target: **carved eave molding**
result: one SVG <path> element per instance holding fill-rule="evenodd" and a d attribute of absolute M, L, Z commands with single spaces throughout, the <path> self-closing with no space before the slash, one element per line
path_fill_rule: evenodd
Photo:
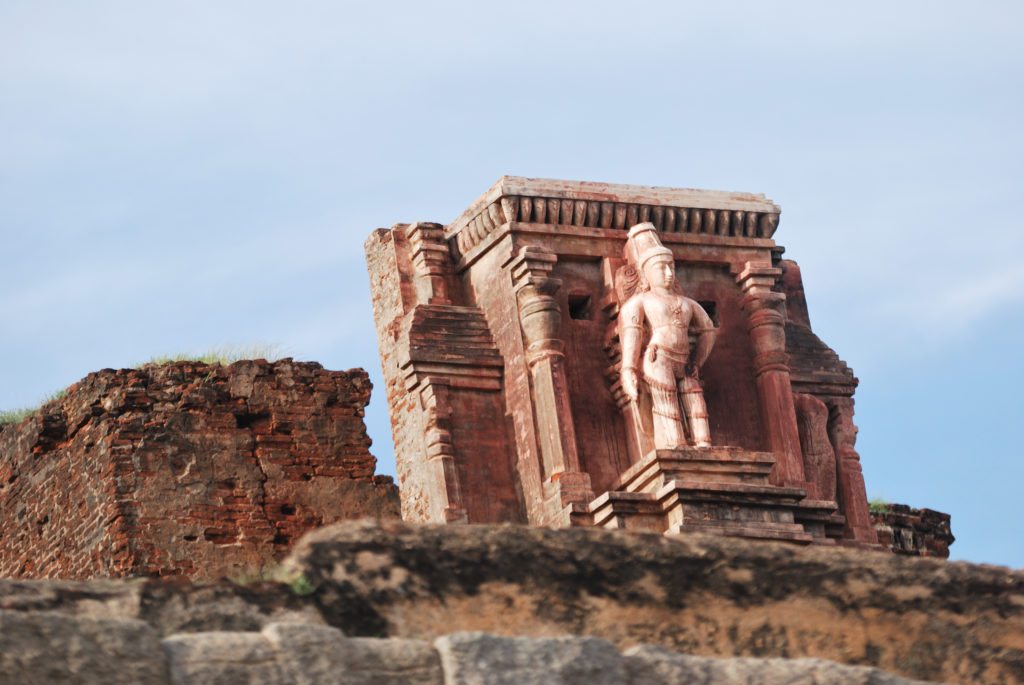
<path fill-rule="evenodd" d="M 770 241 L 779 224 L 780 208 L 765 196 L 758 194 L 526 178 L 504 176 L 457 218 L 445 227 L 444 234 L 453 252 L 464 259 L 501 227 L 515 222 L 559 227 L 559 232 L 586 229 L 622 231 L 639 222 L 650 221 L 665 235 L 688 235 L 712 241 L 735 239 Z"/>

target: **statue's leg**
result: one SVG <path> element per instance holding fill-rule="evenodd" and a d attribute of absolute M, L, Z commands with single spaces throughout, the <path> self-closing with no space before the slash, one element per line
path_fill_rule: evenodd
<path fill-rule="evenodd" d="M 698 380 L 690 377 L 685 377 L 679 381 L 679 388 L 682 395 L 682 401 L 694 441 L 696 447 L 708 447 L 712 445 L 707 409 L 702 389 Z"/>
<path fill-rule="evenodd" d="M 671 362 L 663 357 L 658 357 L 656 353 L 647 353 L 644 360 L 644 379 L 650 392 L 653 407 L 654 439 L 656 449 L 676 449 L 687 445 L 679 399 L 679 395 Z"/>

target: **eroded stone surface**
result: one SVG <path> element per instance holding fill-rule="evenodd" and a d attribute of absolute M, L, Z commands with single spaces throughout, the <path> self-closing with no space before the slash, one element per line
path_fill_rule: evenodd
<path fill-rule="evenodd" d="M 753 685 L 921 685 L 923 681 L 906 679 L 874 668 L 848 666 L 820 659 L 760 659 L 748 658 L 718 659 L 678 654 L 661 648 L 641 645 L 625 651 L 625 660 L 630 682 L 652 685 Z"/>
<path fill-rule="evenodd" d="M 95 618 L 47 612 L 0 611 L 0 683 L 7 685 L 62 683 L 86 683 L 162 685 L 168 682 L 166 663 L 157 636 L 150 626 L 139 620 Z"/>
<path fill-rule="evenodd" d="M 266 627 L 264 634 L 277 651 L 287 682 L 311 684 L 337 682 L 352 685 L 432 685 L 444 681 L 439 656 L 427 641 L 408 639 L 347 638 L 338 630 L 326 627 L 292 623 L 278 623 Z"/>
<path fill-rule="evenodd" d="M 667 536 L 592 529 L 540 529 L 521 526 L 421 526 L 364 522 L 340 524 L 305 536 L 288 563 L 304 579 L 301 584 L 259 584 L 245 587 L 169 580 L 84 582 L 12 581 L 0 582 L 0 608 L 10 613 L 62 615 L 70 620 L 143 620 L 161 637 L 231 632 L 268 635 L 284 622 L 307 625 L 292 643 L 317 652 L 317 644 L 339 640 L 336 629 L 353 638 L 399 638 L 429 642 L 456 631 L 481 631 L 507 637 L 593 636 L 610 641 L 621 651 L 641 643 L 703 657 L 818 658 L 856 666 L 869 666 L 919 680 L 997 685 L 1024 682 L 1024 573 L 1001 568 L 843 549 L 760 543 L 702 535 Z M 364 664 L 376 658 L 396 664 L 385 643 L 372 643 Z"/>
<path fill-rule="evenodd" d="M 263 683 L 270 685 L 282 685 L 288 681 L 273 645 L 260 633 L 230 632 L 208 632 L 174 636 L 164 639 L 162 644 L 170 664 L 171 682 L 175 685 L 235 685 Z"/>
<path fill-rule="evenodd" d="M 397 492 L 389 477 L 377 477 L 362 416 L 372 388 L 364 371 L 326 371 L 318 363 L 243 361 L 224 367 L 191 362 L 93 373 L 69 389 L 67 395 L 19 424 L 0 428 L 0 576 L 80 578 L 129 575 L 252 576 L 282 557 L 293 541 L 310 528 L 346 518 L 398 516 Z"/>
<path fill-rule="evenodd" d="M 626 673 L 622 658 L 612 645 L 605 640 L 585 637 L 536 638 L 503 638 L 483 633 L 459 633 L 439 638 L 435 643 L 444 667 L 447 685 L 529 685 L 542 683 L 552 685 L 625 685 Z"/>
<path fill-rule="evenodd" d="M 660 645 L 678 652 L 710 656 L 817 657 L 849 664 L 872 666 L 922 680 L 1008 684 L 1024 680 L 1024 574 L 1006 569 L 835 548 L 803 548 L 698 535 L 666 536 L 583 529 L 550 530 L 518 526 L 449 526 L 419 527 L 398 523 L 340 525 L 313 532 L 302 539 L 289 561 L 317 587 L 314 597 L 326 621 L 352 635 L 387 635 L 427 639 L 458 629 L 533 636 L 569 633 L 602 637 L 624 648 L 637 643 Z"/>

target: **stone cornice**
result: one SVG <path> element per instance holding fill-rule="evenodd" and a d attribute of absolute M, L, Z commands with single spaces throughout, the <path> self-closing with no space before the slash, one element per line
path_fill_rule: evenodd
<path fill-rule="evenodd" d="M 445 236 L 459 255 L 463 255 L 503 224 L 515 221 L 541 224 L 626 230 L 637 222 L 650 221 L 665 234 L 682 233 L 753 238 L 771 238 L 778 227 L 780 208 L 769 199 L 759 194 L 527 178 L 504 176 L 445 228 Z"/>

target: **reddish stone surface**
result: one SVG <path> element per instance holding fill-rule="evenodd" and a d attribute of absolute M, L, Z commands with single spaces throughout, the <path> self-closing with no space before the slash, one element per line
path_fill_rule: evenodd
<path fill-rule="evenodd" d="M 852 397 L 858 381 L 842 360 L 812 332 L 798 265 L 780 258 L 783 250 L 773 240 L 781 209 L 763 195 L 504 177 L 450 224 L 416 223 L 375 230 L 366 243 L 375 321 L 391 417 L 404 519 L 411 521 L 491 523 L 509 521 L 548 525 L 616 525 L 686 529 L 688 525 L 717 525 L 728 534 L 747 534 L 745 520 L 764 519 L 807 531 L 787 533 L 790 540 L 877 547 L 858 456 Z M 630 493 L 622 475 L 651 460 L 655 446 L 643 427 L 642 402 L 630 402 L 621 384 L 620 285 L 628 229 L 650 221 L 675 264 L 675 281 L 710 315 L 717 330 L 716 342 L 701 372 L 713 447 L 725 448 L 719 469 L 685 470 L 683 514 L 666 492 Z M 724 472 L 740 471 L 756 461 L 760 482 L 741 484 L 743 503 L 734 492 L 705 486 Z"/>
<path fill-rule="evenodd" d="M 243 361 L 224 367 L 190 362 L 93 373 L 68 389 L 67 395 L 19 424 L 0 427 L 0 576 L 34 578 L 86 578 L 103 576 L 176 575 L 207 577 L 254 574 L 283 556 L 297 536 L 320 525 L 347 518 L 398 516 L 397 490 L 389 477 L 374 476 L 375 462 L 362 418 L 372 387 L 364 370 L 328 371 L 316 363 Z"/>
<path fill-rule="evenodd" d="M 886 504 L 880 507 L 872 507 L 871 518 L 877 532 L 879 543 L 895 553 L 912 556 L 949 558 L 949 546 L 956 540 L 951 531 L 950 515 L 945 513 L 925 508 L 919 509 L 900 504 Z"/>

